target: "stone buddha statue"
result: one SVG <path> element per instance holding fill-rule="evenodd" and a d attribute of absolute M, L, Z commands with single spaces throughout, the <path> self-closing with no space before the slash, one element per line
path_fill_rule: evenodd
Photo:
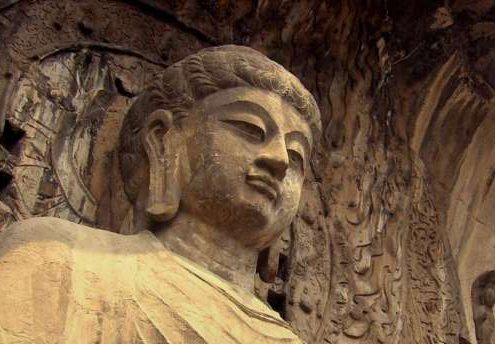
<path fill-rule="evenodd" d="M 132 204 L 118 233 L 92 228 L 55 218 L 34 218 L 16 223 L 0 234 L 0 343 L 302 343 L 296 333 L 276 312 L 253 295 L 257 256 L 262 249 L 270 246 L 289 225 L 296 213 L 313 143 L 320 130 L 319 110 L 312 96 L 295 77 L 278 64 L 252 49 L 238 46 L 224 46 L 202 50 L 172 65 L 147 89 L 137 97 L 124 119 L 118 150 L 120 169 L 127 196 Z"/>

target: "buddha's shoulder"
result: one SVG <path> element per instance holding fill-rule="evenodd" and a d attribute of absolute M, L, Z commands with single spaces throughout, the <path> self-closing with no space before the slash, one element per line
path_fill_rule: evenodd
<path fill-rule="evenodd" d="M 14 223 L 4 230 L 0 235 L 3 240 L 2 242 L 15 240 L 28 242 L 39 241 L 65 241 L 69 242 L 77 237 L 77 231 L 83 231 L 87 230 L 87 227 L 54 217 L 37 217 L 23 220 Z"/>
<path fill-rule="evenodd" d="M 100 229 L 93 228 L 61 219 L 52 217 L 36 217 L 16 222 L 0 233 L 0 248 L 5 249 L 29 245 L 30 247 L 45 246 L 49 246 L 55 249 L 88 248 L 96 249 L 125 250 L 135 246 L 151 245 L 146 239 L 146 236 L 141 236 L 137 241 L 135 235 L 129 236 L 123 235 Z"/>

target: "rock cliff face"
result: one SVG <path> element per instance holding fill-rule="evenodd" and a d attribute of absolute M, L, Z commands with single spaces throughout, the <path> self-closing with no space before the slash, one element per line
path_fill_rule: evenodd
<path fill-rule="evenodd" d="M 300 1 L 100 0 L 0 0 L 0 113 L 2 126 L 0 180 L 2 225 L 33 216 L 55 216 L 117 232 L 127 205 L 119 181 L 106 178 L 118 168 L 113 154 L 122 117 L 135 95 L 166 66 L 202 48 L 222 44 L 249 45 L 291 70 L 317 98 L 322 114 L 324 132 L 312 161 L 312 178 L 307 184 L 299 215 L 278 243 L 260 255 L 257 293 L 283 315 L 309 343 L 491 343 L 495 338 L 493 307 L 495 300 L 495 185 L 495 97 L 495 1 L 391 1 L 381 0 Z"/>

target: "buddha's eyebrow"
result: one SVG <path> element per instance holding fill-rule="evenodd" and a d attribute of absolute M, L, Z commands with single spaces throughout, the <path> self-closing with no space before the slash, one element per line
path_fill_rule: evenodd
<path fill-rule="evenodd" d="M 308 158 L 311 151 L 311 147 L 310 142 L 306 135 L 300 131 L 295 130 L 286 134 L 285 137 L 288 139 L 294 139 L 298 141 L 302 144 L 306 154 Z"/>
<path fill-rule="evenodd" d="M 218 109 L 234 111 L 238 113 L 243 112 L 247 112 L 251 114 L 255 115 L 260 118 L 266 123 L 272 124 L 273 120 L 271 116 L 267 110 L 262 106 L 254 102 L 242 100 L 231 102 L 220 106 Z"/>

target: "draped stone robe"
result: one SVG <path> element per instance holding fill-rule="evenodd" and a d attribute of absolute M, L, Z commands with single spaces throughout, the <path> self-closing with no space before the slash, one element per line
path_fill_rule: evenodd
<path fill-rule="evenodd" d="M 254 296 L 189 261 L 166 250 L 150 231 L 127 236 L 90 228 L 54 218 L 35 218 L 14 224 L 0 235 L 0 343 L 196 343 L 302 343 L 280 316 Z"/>

